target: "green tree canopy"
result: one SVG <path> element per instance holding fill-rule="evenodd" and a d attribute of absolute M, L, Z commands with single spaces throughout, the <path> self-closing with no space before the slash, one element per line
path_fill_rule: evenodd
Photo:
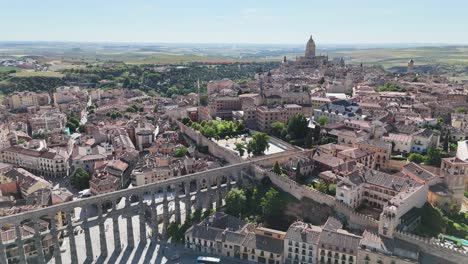
<path fill-rule="evenodd" d="M 425 156 L 417 153 L 411 153 L 408 158 L 408 161 L 413 162 L 419 164 L 425 161 Z"/>
<path fill-rule="evenodd" d="M 288 133 L 291 137 L 291 139 L 300 139 L 305 138 L 308 128 L 308 123 L 305 117 L 302 113 L 298 113 L 289 118 L 287 127 Z"/>
<path fill-rule="evenodd" d="M 227 213 L 234 216 L 240 217 L 242 214 L 246 205 L 246 196 L 243 190 L 240 190 L 235 188 L 235 189 L 230 190 L 227 195 L 225 200 L 226 202 L 226 213 Z"/>
<path fill-rule="evenodd" d="M 323 127 L 324 126 L 329 122 L 329 120 L 327 116 L 320 116 L 317 121 L 320 125 L 321 126 Z"/>
<path fill-rule="evenodd" d="M 73 186 L 79 190 L 81 190 L 89 188 L 89 181 L 91 180 L 91 176 L 87 171 L 82 168 L 78 168 L 75 172 L 70 178 L 70 182 Z"/>
<path fill-rule="evenodd" d="M 208 104 L 208 95 L 206 94 L 204 94 L 200 96 L 200 105 L 203 106 L 207 106 Z"/>
<path fill-rule="evenodd" d="M 246 147 L 244 143 L 242 142 L 236 142 L 235 144 L 235 148 L 233 148 L 237 151 L 238 151 L 240 157 L 244 156 L 245 151 Z"/>
<path fill-rule="evenodd" d="M 432 148 L 429 149 L 427 153 L 427 164 L 439 167 L 441 164 L 441 159 L 446 157 L 449 155 L 441 149 L 432 147 Z"/>
<path fill-rule="evenodd" d="M 456 107 L 455 110 L 457 113 L 466 113 L 466 109 L 467 108 L 463 107 L 459 106 L 461 107 Z"/>
<path fill-rule="evenodd" d="M 265 194 L 265 196 L 261 199 L 260 204 L 261 207 L 263 212 L 266 219 L 270 218 L 270 219 L 280 214 L 280 210 L 282 207 L 282 202 L 280 195 L 278 191 L 272 188 L 270 188 Z"/>
<path fill-rule="evenodd" d="M 283 134 L 285 131 L 287 134 L 287 129 L 285 124 L 279 121 L 276 121 L 271 124 L 271 131 L 272 135 L 279 138 L 283 138 L 284 137 Z"/>
<path fill-rule="evenodd" d="M 280 165 L 278 161 L 276 161 L 273 167 L 273 172 L 274 172 L 279 175 L 283 174 L 282 173 L 282 170 Z"/>
<path fill-rule="evenodd" d="M 180 146 L 180 147 L 176 149 L 174 153 L 174 157 L 182 157 L 186 155 L 188 151 L 186 147 L 184 146 Z"/>
<path fill-rule="evenodd" d="M 269 145 L 269 136 L 264 133 L 260 132 L 253 135 L 251 140 L 248 142 L 247 149 L 249 151 L 255 155 L 260 155 L 262 154 L 268 149 Z"/>

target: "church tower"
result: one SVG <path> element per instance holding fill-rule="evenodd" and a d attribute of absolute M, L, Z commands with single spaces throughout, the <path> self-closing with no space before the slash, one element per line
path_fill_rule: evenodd
<path fill-rule="evenodd" d="M 407 73 L 414 73 L 414 60 L 412 59 L 408 62 Z"/>
<path fill-rule="evenodd" d="M 314 41 L 312 37 L 311 35 L 309 40 L 306 46 L 305 57 L 315 57 L 316 55 L 316 46 Z"/>

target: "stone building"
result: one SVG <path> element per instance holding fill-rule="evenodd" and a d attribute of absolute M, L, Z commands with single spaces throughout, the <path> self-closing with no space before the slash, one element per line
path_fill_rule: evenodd
<path fill-rule="evenodd" d="M 408 63 L 407 69 L 407 73 L 412 74 L 410 73 L 414 73 L 414 61 L 415 60 L 411 59 L 410 60 Z"/>
<path fill-rule="evenodd" d="M 342 223 L 336 219 L 330 217 L 325 224 L 321 233 L 318 239 L 318 263 L 343 263 L 350 264 L 357 263 L 357 254 L 359 244 L 361 237 L 350 233 L 342 229 Z"/>
<path fill-rule="evenodd" d="M 321 227 L 316 226 L 302 222 L 294 222 L 288 229 L 285 236 L 284 241 L 284 264 L 296 264 L 301 263 L 306 264 L 316 263 L 317 256 L 318 242 L 319 236 L 322 231 Z"/>
<path fill-rule="evenodd" d="M 90 181 L 89 180 L 90 191 L 92 195 L 99 195 L 101 194 L 113 192 L 120 189 L 120 179 L 106 172 L 100 172 L 92 177 Z"/>
<path fill-rule="evenodd" d="M 319 118 L 323 116 L 327 117 L 329 124 L 341 122 L 347 119 L 352 119 L 361 120 L 362 118 L 361 114 L 362 112 L 358 104 L 344 100 L 340 100 L 338 101 L 334 101 L 326 104 L 322 106 L 317 109 L 314 109 L 314 121 L 318 122 Z"/>
<path fill-rule="evenodd" d="M 172 158 L 168 156 L 161 156 L 149 155 L 138 162 L 135 168 L 132 172 L 131 177 L 132 185 L 137 186 L 157 182 L 168 179 L 172 177 L 177 174 L 177 170 L 172 164 Z"/>
<path fill-rule="evenodd" d="M 44 133 L 59 133 L 65 130 L 67 120 L 66 115 L 55 110 L 49 110 L 51 111 L 46 111 L 35 115 L 28 119 L 29 126 L 31 131 L 32 135 Z"/>
<path fill-rule="evenodd" d="M 391 199 L 401 193 L 411 189 L 412 187 L 417 185 L 417 183 L 408 179 L 408 178 L 367 169 L 357 170 L 343 178 L 343 180 L 337 184 L 336 194 L 336 198 L 354 208 L 363 203 L 369 206 L 379 209 L 383 209 Z"/>
<path fill-rule="evenodd" d="M 40 94 L 33 92 L 26 91 L 22 92 L 15 92 L 6 97 L 5 100 L 6 107 L 13 110 L 26 109 L 27 107 L 34 106 L 41 106 L 50 104 L 50 96 L 46 93 L 40 93 Z"/>
<path fill-rule="evenodd" d="M 26 199 L 35 192 L 42 189 L 52 189 L 52 184 L 42 178 L 35 175 L 21 168 L 15 168 L 10 171 L 5 173 L 4 177 L 8 178 L 12 181 L 16 182 L 19 187 L 19 190 L 21 194 L 22 198 Z"/>
<path fill-rule="evenodd" d="M 442 159 L 441 168 L 440 167 L 441 176 L 444 177 L 444 181 L 447 186 L 449 191 L 453 192 L 452 202 L 460 206 L 464 198 L 464 191 L 468 191 L 468 141 L 459 141 L 457 151 L 455 157 L 445 158 Z"/>
<path fill-rule="evenodd" d="M 316 68 L 322 66 L 327 66 L 329 62 L 328 60 L 328 56 L 317 56 L 316 53 L 316 46 L 315 42 L 312 37 L 311 35 L 306 45 L 305 53 L 303 57 L 297 57 L 294 66 L 300 68 Z"/>
<path fill-rule="evenodd" d="M 50 149 L 46 147 L 45 142 L 41 143 L 38 145 L 34 146 L 35 141 L 30 141 L 27 147 L 19 146 L 13 146 L 0 150 L 0 157 L 3 162 L 13 164 L 21 167 L 35 174 L 44 176 L 61 177 L 67 176 L 69 172 L 69 155 L 64 149 Z"/>
<path fill-rule="evenodd" d="M 191 227 L 185 232 L 186 243 L 186 247 L 198 251 L 211 254 L 227 256 L 249 261 L 261 263 L 278 264 L 283 263 L 283 247 L 285 232 L 264 228 L 256 228 L 235 217 L 218 212 L 218 213 Z"/>
<path fill-rule="evenodd" d="M 257 108 L 256 113 L 256 118 L 258 127 L 262 131 L 269 131 L 271 128 L 271 124 L 276 121 L 279 121 L 283 123 L 287 123 L 288 119 L 294 115 L 302 112 L 302 107 L 298 105 L 294 104 L 287 104 L 282 107 L 278 106 L 276 107 L 272 107 L 262 106 Z"/>
<path fill-rule="evenodd" d="M 368 264 L 378 263 L 381 264 L 406 264 L 419 263 L 419 249 L 413 245 L 400 240 L 390 239 L 383 237 L 368 231 L 364 231 L 363 236 L 359 244 L 357 263 Z"/>

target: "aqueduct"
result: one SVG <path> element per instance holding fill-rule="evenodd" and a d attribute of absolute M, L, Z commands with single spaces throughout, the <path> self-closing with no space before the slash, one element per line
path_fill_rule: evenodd
<path fill-rule="evenodd" d="M 165 236 L 172 216 L 176 224 L 185 221 L 181 214 L 190 215 L 193 209 L 210 209 L 214 206 L 220 207 L 223 199 L 229 189 L 234 185 L 241 185 L 244 177 L 248 172 L 251 163 L 250 161 L 170 179 L 160 182 L 91 197 L 0 218 L 0 225 L 14 227 L 13 239 L 4 242 L 0 235 L 0 264 L 15 262 L 26 263 L 26 252 L 32 252 L 37 254 L 37 263 L 46 263 L 45 253 L 51 253 L 56 263 L 62 263 L 62 253 L 60 249 L 61 242 L 68 240 L 70 251 L 66 259 L 70 259 L 72 263 L 78 263 L 77 245 L 74 234 L 78 226 L 84 231 L 86 259 L 90 261 L 94 258 L 90 227 L 99 225 L 99 234 L 100 252 L 94 252 L 103 256 L 108 256 L 107 239 L 112 239 L 106 235 L 104 223 L 105 219 L 112 219 L 114 250 L 118 251 L 122 250 L 121 235 L 118 220 L 119 216 L 126 219 L 127 247 L 134 247 L 135 241 L 133 230 L 132 216 L 139 215 L 139 236 L 145 239 L 147 235 L 147 223 L 154 237 Z M 81 208 L 85 214 L 83 218 L 78 221 L 75 220 L 74 215 L 75 208 Z M 93 206 L 97 208 L 97 216 L 86 216 L 87 209 Z M 21 228 L 24 222 L 29 222 L 33 230 L 26 232 Z M 47 219 L 49 227 L 45 229 L 38 224 L 41 219 Z M 119 209 L 117 205 L 123 199 L 126 205 Z M 174 204 L 173 210 L 169 210 L 169 202 Z M 162 214 L 158 214 L 158 209 L 162 205 Z M 162 219 L 162 231 L 158 228 Z M 50 236 L 50 240 L 44 240 L 44 236 Z M 157 195 L 162 195 L 162 199 L 156 199 Z M 184 213 L 181 209 L 181 203 L 185 208 Z M 32 250 L 24 250 L 32 246 Z M 168 192 L 174 194 L 169 197 Z M 36 250 L 40 248 L 44 250 Z"/>

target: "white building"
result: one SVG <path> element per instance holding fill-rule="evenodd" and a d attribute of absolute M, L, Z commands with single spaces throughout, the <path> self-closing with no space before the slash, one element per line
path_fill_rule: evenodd
<path fill-rule="evenodd" d="M 48 149 L 44 141 L 39 141 L 33 140 L 26 146 L 17 146 L 17 145 L 6 148 L 0 151 L 0 157 L 3 162 L 17 165 L 35 174 L 44 176 L 61 177 L 67 176 L 69 172 L 69 154 L 63 149 Z"/>

